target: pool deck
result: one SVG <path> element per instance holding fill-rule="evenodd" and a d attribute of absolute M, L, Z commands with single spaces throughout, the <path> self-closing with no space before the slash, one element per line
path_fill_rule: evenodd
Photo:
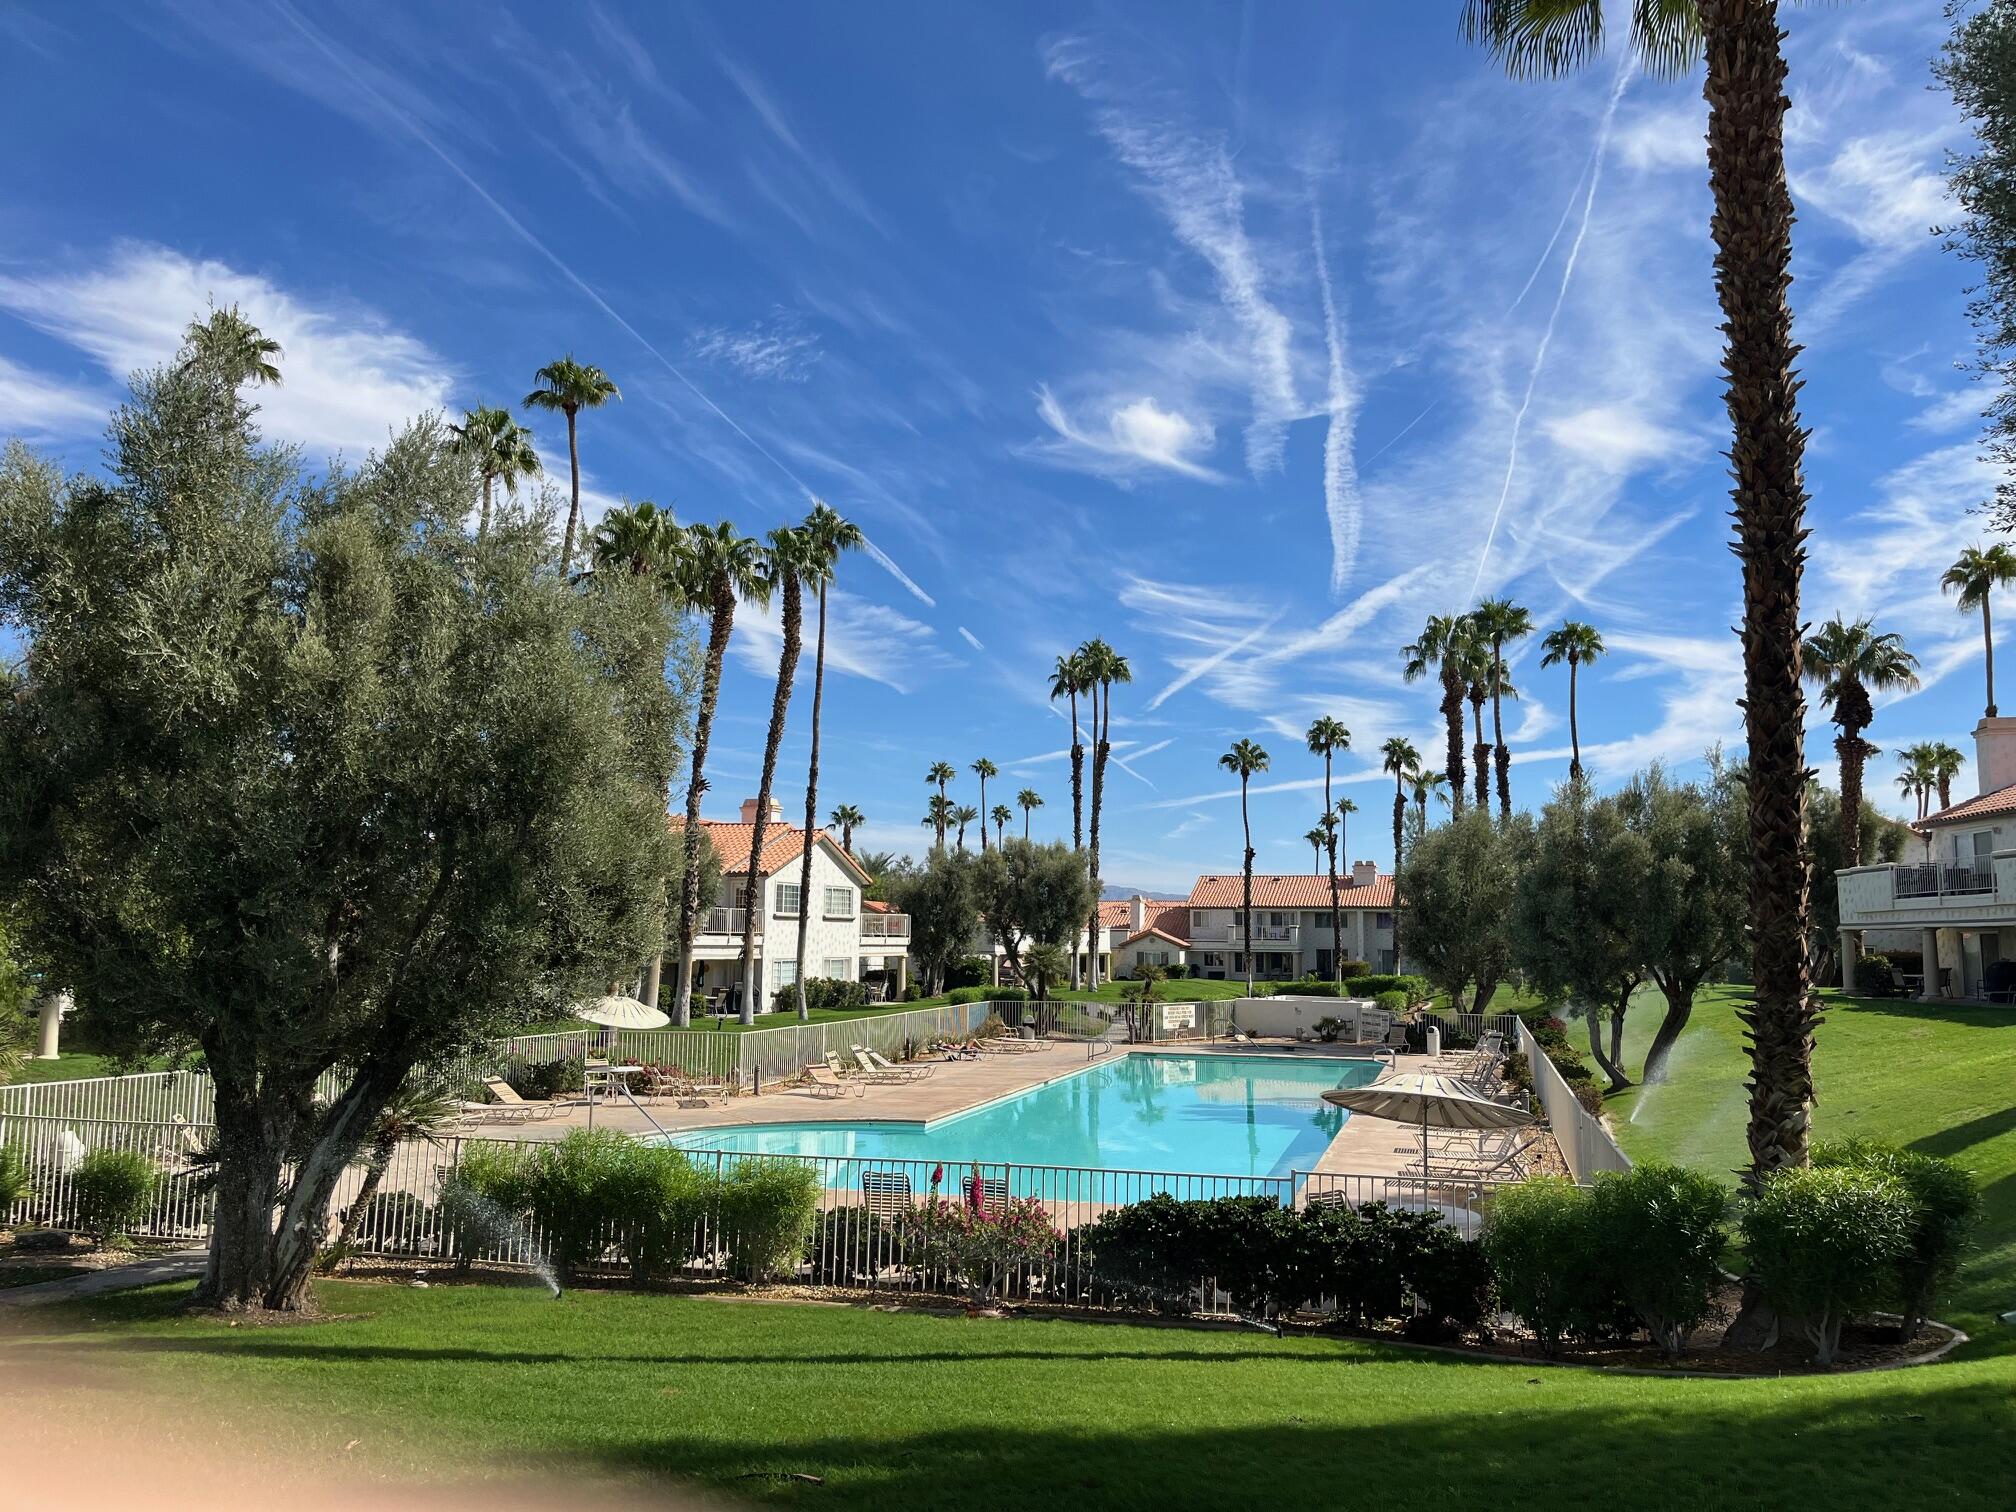
<path fill-rule="evenodd" d="M 1237 1044 L 1201 1041 L 1134 1046 L 1113 1044 L 1094 1059 L 1083 1042 L 1051 1041 L 1046 1049 L 1023 1053 L 986 1054 L 977 1060 L 928 1061 L 932 1074 L 914 1082 L 865 1083 L 859 1096 L 821 1097 L 797 1087 L 732 1098 L 704 1109 L 681 1109 L 669 1099 L 645 1099 L 641 1107 L 604 1101 L 592 1110 L 592 1126 L 639 1134 L 787 1122 L 928 1122 L 955 1115 L 1130 1054 L 1277 1055 L 1299 1061 L 1364 1059 L 1353 1047 L 1303 1044 L 1284 1040 Z M 1400 1175 L 1420 1150 L 1415 1126 L 1355 1113 L 1312 1167 L 1319 1172 L 1382 1176 Z M 576 1102 L 554 1116 L 535 1121 L 482 1123 L 463 1129 L 473 1137 L 555 1140 L 591 1124 L 591 1109 Z M 1468 1057 L 1457 1052 L 1435 1058 L 1403 1055 L 1397 1070 L 1454 1073 Z"/>

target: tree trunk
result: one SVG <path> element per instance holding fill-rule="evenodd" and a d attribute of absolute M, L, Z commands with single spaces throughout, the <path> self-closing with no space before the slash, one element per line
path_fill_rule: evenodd
<path fill-rule="evenodd" d="M 989 848 L 986 827 L 989 820 L 989 812 L 986 800 L 986 776 L 984 772 L 979 773 L 980 800 L 979 804 L 980 820 L 980 833 L 981 850 L 984 855 Z"/>
<path fill-rule="evenodd" d="M 575 543 L 580 511 L 580 473 L 578 457 L 577 410 L 570 406 L 566 411 L 570 460 L 571 498 L 569 515 L 563 539 L 563 552 L 560 572 L 564 578 L 570 568 Z"/>
<path fill-rule="evenodd" d="M 818 593 L 818 617 L 806 800 L 806 816 L 800 886 L 801 908 L 811 886 L 820 752 L 824 657 L 826 646 L 827 605 L 827 584 L 822 576 Z M 809 1021 L 809 1010 L 803 984 L 808 934 L 801 924 L 797 937 L 794 974 L 797 1017 L 801 1023 Z"/>
<path fill-rule="evenodd" d="M 494 475 L 485 470 L 482 481 L 483 485 L 481 509 L 479 524 L 478 539 L 486 536 L 491 521 Z"/>
<path fill-rule="evenodd" d="M 1344 977 L 1342 969 L 1340 893 L 1338 867 L 1339 823 L 1334 822 L 1326 826 L 1329 892 L 1331 904 L 1333 947 L 1333 978 L 1341 994 Z M 1333 758 L 1331 752 L 1325 749 L 1325 814 L 1335 820 L 1331 792 Z"/>
<path fill-rule="evenodd" d="M 235 1311 L 261 1306 L 271 1273 L 274 1213 L 280 1194 L 282 1156 L 291 1128 L 268 1118 L 255 1091 L 239 1085 L 237 1077 L 222 1073 L 214 1047 L 206 1042 L 209 1062 L 217 1081 L 213 1115 L 219 1158 L 211 1237 L 205 1274 L 191 1301 L 199 1305 Z"/>
<path fill-rule="evenodd" d="M 1867 754 L 1872 750 L 1861 738 L 1858 728 L 1845 728 L 1835 742 L 1838 757 L 1841 806 L 1841 845 L 1845 868 L 1861 866 L 1860 810 L 1862 802 L 1864 766 Z"/>
<path fill-rule="evenodd" d="M 1606 1051 L 1603 1043 L 1601 1006 L 1594 1002 L 1584 1003 L 1584 1014 L 1591 1057 L 1609 1079 L 1610 1085 L 1605 1091 L 1615 1092 L 1630 1084 Z"/>
<path fill-rule="evenodd" d="M 1622 1046 L 1624 1023 L 1634 985 L 1625 989 L 1611 1011 L 1609 1061 L 1619 1085 L 1610 1090 L 1615 1091 L 1631 1084 L 1624 1070 L 1624 1060 Z"/>
<path fill-rule="evenodd" d="M 1401 971 L 1401 927 L 1400 890 L 1405 803 L 1404 795 L 1399 791 L 1397 779 L 1393 813 L 1394 877 L 1394 911 L 1393 915 L 1394 967 L 1396 972 Z"/>
<path fill-rule="evenodd" d="M 1690 1019 L 1694 998 L 1694 989 L 1668 978 L 1658 980 L 1666 999 L 1666 1012 L 1648 1050 L 1642 1076 L 1647 1086 L 1657 1084 L 1666 1080 L 1668 1063 L 1674 1046 Z"/>
<path fill-rule="evenodd" d="M 701 806 L 707 785 L 704 770 L 726 653 L 732 631 L 734 608 L 734 592 L 724 579 L 712 585 L 713 606 L 700 701 L 696 716 L 683 835 L 684 861 L 677 926 L 679 974 L 675 989 L 673 1019 L 678 1028 L 690 1026 L 693 954 L 700 901 Z"/>
<path fill-rule="evenodd" d="M 1785 66 L 1774 0 L 1701 0 L 1717 293 L 1725 318 L 1725 399 L 1732 423 L 1733 510 L 1744 589 L 1745 722 L 1750 764 L 1747 783 L 1754 1003 L 1740 1015 L 1752 1039 L 1748 1137 L 1753 1185 L 1777 1169 L 1806 1165 L 1814 1089 L 1811 1072 L 1812 1034 L 1819 1015 L 1806 976 L 1807 892 L 1800 599 L 1804 552 L 1803 430 L 1800 426 L 1789 303 L 1792 209 L 1784 165 Z"/>
<path fill-rule="evenodd" d="M 1988 590 L 1984 589 L 1982 604 L 1986 682 L 1986 696 L 1985 717 L 1992 718 L 1998 716 L 1993 687 L 1993 657 L 1992 622 Z"/>
<path fill-rule="evenodd" d="M 1441 669 L 1443 692 L 1441 706 L 1446 728 L 1445 774 L 1448 780 L 1455 812 L 1460 813 L 1466 801 L 1463 749 L 1463 687 L 1452 663 L 1445 660 Z"/>
<path fill-rule="evenodd" d="M 1503 682 L 1502 651 L 1494 643 L 1494 685 L 1491 696 L 1496 784 L 1501 822 L 1509 822 L 1511 809 L 1510 804 L 1509 771 L 1510 759 L 1509 750 L 1505 743 L 1502 728 L 1502 696 L 1496 684 Z"/>
<path fill-rule="evenodd" d="M 378 1190 L 398 1142 L 397 1134 L 381 1134 L 374 1144 L 365 1177 L 355 1197 L 342 1218 L 332 1250 L 344 1251 L 353 1241 L 373 1198 Z M 325 1272 L 332 1267 L 326 1262 L 320 1266 Z"/>
<path fill-rule="evenodd" d="M 764 901 L 766 879 L 759 865 L 777 761 L 785 728 L 802 641 L 802 585 L 795 573 L 786 570 L 782 585 L 781 648 L 778 672 L 760 776 L 747 871 L 747 905 L 742 944 L 743 997 L 739 1019 L 746 1027 L 754 1024 L 757 999 L 762 989 L 756 966 L 755 932 Z M 801 887 L 798 932 L 801 939 L 810 926 L 810 897 Z"/>
<path fill-rule="evenodd" d="M 1480 690 L 1473 693 L 1470 699 L 1473 717 L 1474 739 L 1472 750 L 1476 802 L 1480 811 L 1489 812 L 1489 763 L 1491 747 L 1483 738 L 1482 710 L 1484 700 Z"/>
<path fill-rule="evenodd" d="M 661 951 L 653 956 L 646 966 L 644 976 L 644 1000 L 647 1005 L 656 1009 L 659 1001 L 663 958 Z"/>
<path fill-rule="evenodd" d="M 1095 992 L 1100 982 L 1098 929 L 1100 884 L 1099 873 L 1100 825 L 1103 802 L 1103 777 L 1110 755 L 1110 684 L 1092 689 L 1093 753 L 1092 793 L 1089 831 L 1088 870 L 1094 893 L 1088 930 L 1087 986 Z"/>
<path fill-rule="evenodd" d="M 1570 672 L 1570 705 L 1569 709 L 1571 733 L 1571 758 L 1570 779 L 1579 779 L 1583 773 L 1579 757 L 1579 730 L 1577 700 L 1578 659 L 1571 654 L 1568 661 Z"/>
<path fill-rule="evenodd" d="M 1242 774 L 1241 806 L 1244 841 L 1243 864 L 1243 937 L 1248 994 L 1249 999 L 1254 995 L 1255 965 L 1252 944 L 1252 880 L 1254 853 L 1250 838 L 1250 820 L 1247 803 L 1248 778 Z"/>
<path fill-rule="evenodd" d="M 262 1305 L 275 1311 L 301 1311 L 310 1306 L 308 1282 L 325 1241 L 330 1208 L 337 1185 L 369 1135 L 372 1127 L 410 1068 L 412 1059 L 395 1056 L 367 1061 L 331 1111 L 316 1142 L 296 1168 L 274 1240 L 273 1260 Z"/>

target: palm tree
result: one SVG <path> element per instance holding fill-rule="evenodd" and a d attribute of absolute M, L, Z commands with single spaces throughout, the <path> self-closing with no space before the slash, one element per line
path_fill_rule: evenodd
<path fill-rule="evenodd" d="M 571 484 L 570 510 L 563 538 L 561 569 L 563 575 L 570 569 L 580 514 L 580 474 L 578 444 L 578 415 L 582 409 L 598 407 L 609 400 L 622 398 L 617 385 L 598 367 L 577 363 L 570 354 L 537 370 L 534 377 L 539 386 L 525 396 L 523 407 L 564 413 L 567 422 Z"/>
<path fill-rule="evenodd" d="M 1811 1047 L 1818 1006 L 1809 989 L 1807 879 L 1800 589 L 1804 558 L 1803 445 L 1790 306 L 1792 205 L 1785 167 L 1786 66 L 1775 5 L 1754 0 L 1663 0 L 1632 5 L 1626 25 L 1639 64 L 1652 74 L 1679 78 L 1706 57 L 1707 145 L 1717 289 L 1723 319 L 1737 552 L 1743 564 L 1745 685 L 1753 1001 L 1745 1016 L 1751 1030 L 1750 1154 L 1753 1184 L 1780 1168 L 1806 1165 L 1812 1101 Z M 1594 0 L 1466 0 L 1462 30 L 1491 49 L 1515 75 L 1559 75 L 1578 69 L 1601 49 L 1605 10 L 1622 21 L 1622 5 Z"/>
<path fill-rule="evenodd" d="M 755 540 L 742 536 L 729 521 L 714 526 L 688 526 L 684 556 L 691 600 L 708 608 L 709 630 L 700 696 L 696 712 L 683 834 L 684 859 L 677 927 L 679 973 L 674 994 L 674 1021 L 682 1029 L 690 1024 L 693 944 L 699 920 L 701 867 L 701 804 L 706 789 L 705 764 L 737 599 L 767 603 L 770 585 L 761 547 Z M 761 878 L 750 878 L 750 890 L 761 889 Z"/>
<path fill-rule="evenodd" d="M 1466 632 L 1462 640 L 1453 650 L 1471 709 L 1474 738 L 1471 753 L 1474 781 L 1475 802 L 1480 811 L 1489 812 L 1490 745 L 1483 737 L 1483 709 L 1490 696 L 1492 681 L 1488 651 L 1469 615 L 1461 620 Z"/>
<path fill-rule="evenodd" d="M 373 1124 L 364 1179 L 341 1221 L 338 1236 L 317 1266 L 326 1272 L 350 1252 L 396 1150 L 405 1141 L 422 1141 L 440 1148 L 445 1132 L 462 1118 L 460 1103 L 443 1081 L 409 1080 L 389 1099 Z"/>
<path fill-rule="evenodd" d="M 1862 739 L 1862 732 L 1874 720 L 1870 692 L 1915 689 L 1917 661 L 1895 633 L 1875 633 L 1868 617 L 1846 624 L 1837 616 L 1822 626 L 1802 647 L 1805 676 L 1820 684 L 1822 701 L 1831 706 L 1840 734 L 1835 743 L 1839 758 L 1843 865 L 1860 866 L 1860 820 L 1864 763 L 1877 749 Z"/>
<path fill-rule="evenodd" d="M 976 773 L 979 779 L 980 792 L 979 797 L 979 812 L 987 809 L 986 786 L 988 779 L 999 775 L 998 768 L 988 759 L 983 757 L 973 762 L 970 769 Z M 982 851 L 986 852 L 988 841 L 984 823 L 980 833 Z"/>
<path fill-rule="evenodd" d="M 1025 830 L 1024 839 L 1029 840 L 1029 822 L 1031 813 L 1045 803 L 1042 797 L 1033 789 L 1025 788 L 1018 792 L 1016 802 L 1023 812 Z"/>
<path fill-rule="evenodd" d="M 1428 799 L 1432 796 L 1440 800 L 1446 808 L 1450 805 L 1450 795 L 1446 788 L 1446 776 L 1440 772 L 1418 769 L 1407 774 L 1406 782 L 1411 790 L 1423 828 L 1427 827 Z"/>
<path fill-rule="evenodd" d="M 1504 656 L 1507 645 L 1522 639 L 1532 631 L 1531 618 L 1527 610 L 1506 598 L 1485 600 L 1472 612 L 1472 621 L 1488 647 L 1488 672 L 1492 706 L 1495 775 L 1501 822 L 1509 822 L 1511 811 L 1509 777 L 1510 754 L 1504 738 L 1502 722 L 1502 701 L 1505 696 L 1517 696 L 1509 681 Z"/>
<path fill-rule="evenodd" d="M 1078 656 L 1075 652 L 1072 656 L 1059 656 L 1056 660 L 1049 697 L 1053 703 L 1059 697 L 1068 697 L 1072 744 L 1070 753 L 1073 813 L 1072 840 L 1074 850 L 1082 847 L 1082 786 L 1084 751 L 1077 714 L 1077 696 L 1089 690 L 1089 684 Z"/>
<path fill-rule="evenodd" d="M 1326 848 L 1334 828 L 1334 817 L 1325 814 L 1326 823 L 1319 821 L 1317 826 L 1306 832 L 1303 838 L 1312 845 L 1319 872 L 1323 864 Z"/>
<path fill-rule="evenodd" d="M 1132 683 L 1131 665 L 1102 639 L 1095 639 L 1079 649 L 1092 701 L 1093 775 L 1089 830 L 1088 869 L 1093 884 L 1094 904 L 1088 928 L 1094 943 L 1089 955 L 1088 985 L 1095 990 L 1099 983 L 1099 953 L 1097 948 L 1100 844 L 1100 827 L 1103 803 L 1103 779 L 1111 754 L 1111 691 L 1114 683 Z"/>
<path fill-rule="evenodd" d="M 977 807 L 962 805 L 954 809 L 951 816 L 957 827 L 957 848 L 963 853 L 967 826 L 981 819 L 981 811 Z M 982 823 L 980 830 L 984 850 L 985 827 Z"/>
<path fill-rule="evenodd" d="M 1984 549 L 1976 545 L 1966 548 L 1941 577 L 1941 591 L 1958 591 L 1957 607 L 1963 612 L 1980 608 L 1983 628 L 1986 678 L 1986 718 L 1998 716 L 1993 687 L 1993 645 L 1990 595 L 1992 588 L 2016 582 L 2016 551 L 2003 542 Z"/>
<path fill-rule="evenodd" d="M 1921 822 L 1927 817 L 1927 798 L 1932 789 L 1932 781 L 1925 758 L 1928 748 L 1921 744 L 1899 752 L 1901 766 L 1895 782 L 1901 794 L 1915 803 L 1915 818 Z"/>
<path fill-rule="evenodd" d="M 632 506 L 609 509 L 588 540 L 587 554 L 592 572 L 628 573 L 633 576 L 659 575 L 669 592 L 679 582 L 678 561 L 687 539 L 671 510 L 662 510 L 647 500 Z"/>
<path fill-rule="evenodd" d="M 995 842 L 997 846 L 1004 843 L 1005 824 L 1013 818 L 1013 812 L 1006 804 L 997 804 L 990 810 L 989 817 L 995 827 Z"/>
<path fill-rule="evenodd" d="M 1936 789 L 1941 811 L 1952 806 L 1951 783 L 1967 760 L 1962 752 L 1946 742 L 1935 742 L 1929 747 L 1927 764 L 1929 777 Z"/>
<path fill-rule="evenodd" d="M 1465 664 L 1471 633 L 1467 616 L 1430 616 L 1416 641 L 1402 649 L 1404 679 L 1411 683 L 1435 671 L 1444 692 L 1440 705 L 1447 731 L 1445 774 L 1458 809 L 1464 802 L 1463 707 L 1466 681 Z"/>
<path fill-rule="evenodd" d="M 481 406 L 466 411 L 462 425 L 450 425 L 450 452 L 467 457 L 481 480 L 482 496 L 478 535 L 486 535 L 492 514 L 494 484 L 502 480 L 507 492 L 515 496 L 520 479 L 541 473 L 541 465 L 529 431 L 515 422 L 508 410 L 499 407 Z"/>
<path fill-rule="evenodd" d="M 932 807 L 932 811 L 946 815 L 948 822 L 952 809 L 947 793 L 947 784 L 956 777 L 956 770 L 950 763 L 939 761 L 933 763 L 927 771 L 926 778 L 927 785 L 935 784 L 938 790 L 937 801 Z M 945 828 L 940 828 L 936 835 L 936 845 L 943 846 L 945 839 Z"/>
<path fill-rule="evenodd" d="M 1331 786 L 1334 754 L 1349 749 L 1351 737 L 1347 728 L 1339 721 L 1326 715 L 1312 722 L 1306 734 L 1308 749 L 1324 759 L 1324 814 L 1326 821 L 1330 819 L 1332 810 Z M 1341 926 L 1336 832 L 1333 825 L 1329 830 L 1328 875 L 1333 943 L 1333 976 L 1340 986 L 1342 981 Z"/>
<path fill-rule="evenodd" d="M 1353 799 L 1347 796 L 1338 800 L 1331 811 L 1335 826 L 1335 845 L 1338 852 L 1348 864 L 1348 817 L 1360 810 Z"/>
<path fill-rule="evenodd" d="M 211 368 L 234 390 L 249 382 L 260 385 L 279 385 L 283 380 L 276 361 L 285 355 L 279 342 L 267 337 L 233 305 L 227 309 L 213 309 L 205 320 L 192 322 L 185 330 L 184 341 L 188 354 L 184 368 L 202 365 Z"/>
<path fill-rule="evenodd" d="M 934 832 L 934 848 L 944 847 L 947 834 L 953 825 L 956 808 L 948 798 L 939 794 L 932 794 L 927 801 L 927 811 L 920 823 Z"/>
<path fill-rule="evenodd" d="M 829 814 L 827 822 L 829 826 L 840 830 L 842 838 L 842 848 L 852 854 L 852 836 L 855 829 L 866 823 L 865 817 L 859 809 L 851 805 L 843 804 L 835 807 Z"/>
<path fill-rule="evenodd" d="M 802 646 L 803 585 L 810 545 L 803 533 L 789 526 L 772 529 L 761 561 L 768 591 L 781 591 L 781 644 L 778 670 L 759 781 L 746 870 L 751 894 L 745 915 L 741 955 L 742 998 L 739 1016 L 743 1024 L 753 1026 L 760 984 L 756 961 L 756 934 L 761 913 L 762 853 L 777 763 Z M 800 894 L 799 933 L 810 928 L 811 913 L 804 894 Z"/>
<path fill-rule="evenodd" d="M 1417 749 L 1406 738 L 1397 736 L 1387 739 L 1382 748 L 1382 770 L 1395 775 L 1396 783 L 1393 811 L 1394 879 L 1394 940 L 1395 968 L 1399 968 L 1401 921 L 1399 907 L 1402 845 L 1406 802 L 1404 788 L 1408 774 L 1418 769 L 1420 758 Z"/>
<path fill-rule="evenodd" d="M 800 864 L 800 898 L 809 896 L 812 878 L 820 752 L 828 593 L 842 552 L 860 548 L 865 539 L 860 529 L 821 501 L 816 501 L 800 529 L 806 540 L 806 552 L 801 574 L 808 586 L 816 586 L 818 614 L 803 845 Z M 799 1022 L 810 1019 L 804 992 L 807 930 L 798 931 L 795 955 L 794 988 Z"/>
<path fill-rule="evenodd" d="M 1251 842 L 1250 819 L 1248 811 L 1248 789 L 1251 776 L 1268 769 L 1269 757 L 1266 751 L 1251 739 L 1240 739 L 1218 760 L 1219 766 L 1237 775 L 1241 783 L 1241 809 L 1244 834 L 1242 909 L 1246 977 L 1249 998 L 1254 992 L 1255 966 L 1252 945 L 1252 881 L 1255 852 Z"/>
<path fill-rule="evenodd" d="M 1569 709 L 1571 736 L 1571 781 L 1583 775 L 1579 756 L 1579 733 L 1577 691 L 1578 668 L 1604 654 L 1605 647 L 1599 632 L 1586 623 L 1569 620 L 1543 638 L 1541 667 L 1549 667 L 1565 662 L 1570 674 Z"/>

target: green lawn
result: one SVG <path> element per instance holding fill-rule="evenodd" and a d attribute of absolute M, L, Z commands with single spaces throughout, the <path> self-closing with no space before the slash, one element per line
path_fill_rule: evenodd
<path fill-rule="evenodd" d="M 1136 1509 L 1351 1506 L 1376 1477 L 1380 1509 L 1560 1508 L 1566 1475 L 1599 1477 L 1606 1494 L 1648 1509 L 1825 1502 L 1831 1512 L 1897 1507 L 1900 1496 L 1947 1508 L 2006 1507 L 2013 1376 L 2009 1360 L 1980 1360 L 1895 1375 L 1730 1383 L 1601 1376 L 1587 1371 L 1473 1364 L 1342 1341 L 1086 1322 L 1002 1321 L 609 1293 L 572 1293 L 556 1304 L 535 1288 L 401 1288 L 329 1282 L 320 1288 L 326 1309 L 361 1316 L 312 1327 L 238 1330 L 174 1315 L 180 1287 L 27 1315 L 0 1349 L 23 1369 L 52 1356 L 101 1360 L 114 1372 L 230 1414 L 239 1399 L 301 1411 L 325 1441 L 357 1437 L 397 1468 L 433 1466 L 445 1452 L 483 1465 L 691 1477 L 721 1492 L 762 1502 L 857 1508 Z M 819 1486 L 774 1478 L 794 1471 L 823 1477 Z"/>
<path fill-rule="evenodd" d="M 135 1068 L 129 1066 L 122 1068 L 109 1058 L 95 1054 L 65 1051 L 54 1062 L 29 1058 L 9 1081 L 13 1083 L 40 1083 L 114 1076 L 132 1072 Z M 151 1062 L 139 1069 L 152 1071 L 166 1069 L 166 1062 Z"/>

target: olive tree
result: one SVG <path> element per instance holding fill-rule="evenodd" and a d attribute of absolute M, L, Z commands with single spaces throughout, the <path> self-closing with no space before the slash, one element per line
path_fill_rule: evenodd
<path fill-rule="evenodd" d="M 263 444 L 233 374 L 193 350 L 169 368 L 141 376 L 110 426 L 106 472 L 68 477 L 15 444 L 0 462 L 0 617 L 26 641 L 21 685 L 0 704 L 0 893 L 18 908 L 30 950 L 89 1004 L 99 1036 L 136 1049 L 193 1037 L 216 1084 L 215 1227 L 199 1299 L 223 1307 L 299 1309 L 339 1178 L 410 1074 L 491 1034 L 530 1023 L 623 974 L 654 949 L 672 857 L 658 777 L 682 713 L 663 672 L 680 631 L 648 587 L 612 580 L 577 589 L 560 575 L 546 513 L 507 509 L 479 539 L 470 529 L 477 483 L 437 419 L 415 423 L 360 466 L 308 473 L 295 453 Z M 317 1080 L 334 1071 L 336 1095 L 317 1101 Z"/>
<path fill-rule="evenodd" d="M 1403 908 L 1406 914 L 1408 958 L 1434 985 L 1450 995 L 1452 1009 L 1462 1010 L 1468 992 L 1470 1012 L 1485 1013 L 1494 991 L 1512 970 L 1510 927 L 1520 870 L 1525 818 L 1517 815 L 1509 824 L 1495 824 L 1481 804 L 1435 829 L 1417 829 L 1405 859 Z"/>
<path fill-rule="evenodd" d="M 884 874 L 892 903 L 911 918 L 910 955 L 922 972 L 929 992 L 940 992 L 950 965 L 968 953 L 980 922 L 975 881 L 976 859 L 941 846 L 934 848 L 921 867 L 907 867 Z"/>
<path fill-rule="evenodd" d="M 1012 838 L 982 855 L 974 869 L 977 906 L 987 926 L 1006 946 L 1010 960 L 1022 963 L 1025 942 L 1071 950 L 1098 898 L 1083 854 L 1060 842 L 1042 843 Z"/>

